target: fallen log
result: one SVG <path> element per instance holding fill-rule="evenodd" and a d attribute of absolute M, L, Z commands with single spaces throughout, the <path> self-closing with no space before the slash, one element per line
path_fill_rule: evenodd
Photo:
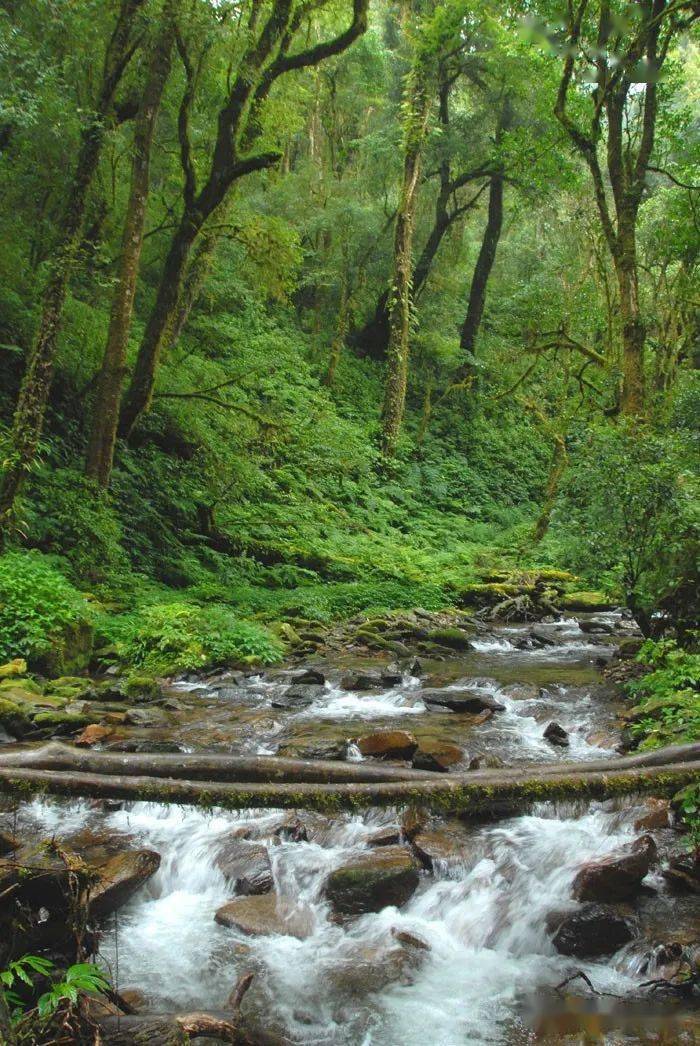
<path fill-rule="evenodd" d="M 311 783 L 337 783 L 391 781 L 430 780 L 435 776 L 432 772 L 391 766 L 340 761 L 299 759 L 264 756 L 234 756 L 222 753 L 195 753 L 191 754 L 95 752 L 56 742 L 36 747 L 0 752 L 0 766 L 15 766 L 40 770 L 70 770 L 78 772 L 175 778 L 185 777 L 189 780 L 214 780 L 222 782 L 276 782 L 291 781 Z"/>
<path fill-rule="evenodd" d="M 247 1023 L 228 1011 L 216 1012 L 197 1012 L 182 1014 L 153 1014 L 114 1016 L 99 1020 L 100 1040 L 107 1046 L 183 1046 L 193 1038 L 207 1038 L 240 1046 L 260 1046 L 278 1044 L 280 1039 L 261 1038 L 259 1032 L 250 1028 Z"/>
<path fill-rule="evenodd" d="M 75 797 L 89 797 L 240 809 L 262 808 L 313 809 L 328 813 L 376 806 L 413 805 L 429 806 L 438 811 L 477 816 L 507 807 L 519 807 L 536 801 L 600 798 L 643 792 L 666 795 L 700 779 L 699 761 L 628 768 L 611 771 L 577 767 L 576 771 L 554 773 L 531 767 L 522 767 L 517 777 L 510 771 L 487 771 L 459 776 L 434 775 L 431 780 L 323 784 L 303 783 L 240 783 L 186 780 L 145 776 L 94 774 L 0 766 L 0 793 L 21 798 L 41 794 Z"/>
<path fill-rule="evenodd" d="M 119 753 L 87 751 L 58 741 L 37 747 L 0 751 L 0 768 L 13 767 L 28 769 L 178 779 L 192 781 L 287 783 L 295 784 L 310 783 L 324 784 L 435 781 L 434 772 L 366 763 L 296 759 L 267 756 L 234 756 L 222 753 L 171 754 L 167 753 Z M 618 771 L 631 768 L 654 767 L 700 760 L 700 742 L 599 760 L 559 762 L 499 769 L 497 777 L 520 779 L 525 772 L 546 775 L 563 775 L 581 771 Z M 494 770 L 441 774 L 442 782 L 467 778 L 472 782 L 493 778 Z"/>

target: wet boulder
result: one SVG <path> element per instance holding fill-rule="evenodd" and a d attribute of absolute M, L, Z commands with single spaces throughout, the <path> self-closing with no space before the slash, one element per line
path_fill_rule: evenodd
<path fill-rule="evenodd" d="M 418 746 L 416 739 L 412 734 L 404 730 L 387 730 L 361 736 L 356 739 L 356 744 L 363 756 L 384 759 L 411 759 Z"/>
<path fill-rule="evenodd" d="M 215 862 L 236 894 L 243 895 L 256 895 L 268 893 L 273 889 L 272 867 L 267 849 L 264 845 L 247 843 L 236 837 L 227 840 L 218 855 Z"/>
<path fill-rule="evenodd" d="M 445 772 L 462 761 L 464 757 L 462 749 L 457 745 L 448 742 L 436 740 L 422 740 L 413 755 L 412 766 L 416 769 L 438 772 Z"/>
<path fill-rule="evenodd" d="M 127 709 L 125 716 L 125 723 L 132 726 L 144 728 L 155 728 L 163 726 L 167 723 L 168 719 L 167 714 L 162 710 L 155 708 L 144 708 L 138 707 Z"/>
<path fill-rule="evenodd" d="M 326 677 L 323 671 L 316 667 L 312 666 L 305 666 L 292 672 L 292 683 L 299 685 L 323 685 L 326 681 Z"/>
<path fill-rule="evenodd" d="M 74 739 L 73 743 L 79 747 L 91 747 L 99 743 L 112 736 L 114 731 L 111 727 L 99 724 L 90 724 Z"/>
<path fill-rule="evenodd" d="M 554 934 L 552 939 L 554 946 L 561 954 L 581 958 L 591 958 L 610 955 L 617 951 L 636 936 L 636 929 L 632 921 L 609 905 L 588 903 L 568 913 L 552 913 L 547 920 L 547 929 Z"/>
<path fill-rule="evenodd" d="M 543 735 L 546 740 L 551 744 L 557 747 L 568 747 L 570 742 L 568 732 L 558 723 L 553 720 L 545 729 Z"/>
<path fill-rule="evenodd" d="M 398 845 L 400 843 L 401 831 L 399 825 L 392 825 L 378 830 L 371 835 L 366 839 L 367 845 L 374 847 L 381 847 Z"/>
<path fill-rule="evenodd" d="M 383 679 L 383 674 L 380 670 L 372 669 L 360 671 L 346 675 L 341 681 L 340 685 L 343 690 L 352 691 L 361 691 L 377 689 L 381 689 L 387 685 Z"/>
<path fill-rule="evenodd" d="M 419 830 L 411 842 L 412 848 L 423 866 L 430 871 L 444 870 L 448 865 L 458 863 L 463 858 L 465 840 L 459 831 L 452 830 L 448 827 Z"/>
<path fill-rule="evenodd" d="M 310 936 L 313 931 L 313 915 L 309 909 L 297 906 L 273 892 L 265 894 L 235 898 L 220 908 L 215 915 L 215 920 L 219 925 L 236 930 L 248 936 L 262 936 L 279 935 L 295 937 L 302 940 Z"/>
<path fill-rule="evenodd" d="M 638 817 L 634 823 L 635 830 L 644 831 L 657 830 L 669 827 L 671 812 L 671 805 L 668 800 L 656 798 L 649 798 L 644 802 L 645 812 Z"/>
<path fill-rule="evenodd" d="M 613 626 L 607 622 L 595 619 L 589 619 L 587 620 L 579 620 L 578 625 L 581 632 L 594 635 L 599 634 L 613 634 L 614 630 Z"/>
<path fill-rule="evenodd" d="M 639 890 L 643 880 L 648 873 L 657 856 L 657 850 L 653 837 L 645 835 L 629 845 L 621 848 L 601 859 L 584 864 L 575 877 L 572 890 L 574 898 L 581 901 L 594 901 L 605 902 L 626 900 L 635 895 Z"/>
<path fill-rule="evenodd" d="M 157 872 L 161 862 L 161 857 L 157 852 L 149 849 L 135 849 L 117 853 L 97 868 L 98 882 L 90 889 L 89 910 L 90 916 L 103 918 L 123 906 L 138 889 Z"/>
<path fill-rule="evenodd" d="M 530 646 L 536 648 L 551 647 L 561 645 L 562 639 L 556 629 L 550 628 L 539 625 L 530 629 L 528 637 Z"/>
<path fill-rule="evenodd" d="M 476 690 L 462 689 L 428 688 L 420 691 L 420 697 L 429 707 L 446 708 L 456 712 L 472 714 L 478 714 L 487 711 L 491 712 L 504 710 L 505 706 L 490 695 Z"/>
<path fill-rule="evenodd" d="M 633 661 L 640 651 L 645 641 L 643 637 L 631 637 L 622 641 L 613 655 L 616 660 L 629 661 Z"/>
<path fill-rule="evenodd" d="M 403 680 L 403 674 L 398 666 L 399 665 L 392 664 L 383 669 L 381 673 L 381 679 L 384 686 L 391 687 L 400 686 Z"/>
<path fill-rule="evenodd" d="M 307 707 L 320 698 L 325 692 L 325 687 L 320 684 L 302 684 L 296 683 L 287 687 L 283 693 L 274 696 L 272 700 L 272 708 L 295 709 Z"/>
<path fill-rule="evenodd" d="M 363 854 L 332 872 L 325 883 L 324 893 L 336 916 L 345 917 L 380 911 L 389 905 L 399 907 L 408 901 L 415 891 L 419 882 L 418 865 L 408 850 L 400 846 L 387 846 Z"/>
<path fill-rule="evenodd" d="M 467 651 L 473 649 L 473 645 L 468 634 L 456 627 L 447 627 L 430 630 L 427 637 L 428 642 L 457 651 Z"/>
<path fill-rule="evenodd" d="M 671 854 L 662 871 L 662 875 L 671 889 L 679 893 L 687 893 L 700 894 L 700 853 L 697 849 L 693 852 L 681 850 Z"/>

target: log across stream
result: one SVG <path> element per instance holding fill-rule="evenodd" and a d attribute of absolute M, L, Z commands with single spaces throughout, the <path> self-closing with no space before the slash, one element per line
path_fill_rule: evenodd
<path fill-rule="evenodd" d="M 614 704 L 601 689 L 595 659 L 609 654 L 570 624 L 561 626 L 562 644 L 545 651 L 519 651 L 517 629 L 484 638 L 479 651 L 427 669 L 449 687 L 469 685 L 496 698 L 505 708 L 477 727 L 465 717 L 431 711 L 421 702 L 422 680 L 362 696 L 331 683 L 309 709 L 275 711 L 278 683 L 252 679 L 239 704 L 208 682 L 182 684 L 207 711 L 176 740 L 184 745 L 197 736 L 196 750 L 167 753 L 84 750 L 58 743 L 0 748 L 0 789 L 20 803 L 2 828 L 80 846 L 87 839 L 155 850 L 162 856 L 159 869 L 104 928 L 99 955 L 110 966 L 117 989 L 141 991 L 140 1013 L 104 1024 L 105 1042 L 182 1041 L 183 1028 L 219 1030 L 224 1041 L 364 1046 L 560 1043 L 585 1040 L 581 1001 L 566 1010 L 553 988 L 580 969 L 600 995 L 592 996 L 581 979 L 571 989 L 588 995 L 602 1041 L 641 1044 L 662 1030 L 673 1043 L 697 1042 L 698 1026 L 687 1009 L 668 1011 L 647 1001 L 640 1012 L 629 1003 L 645 981 L 661 975 L 664 951 L 672 943 L 690 950 L 697 937 L 697 895 L 672 893 L 661 869 L 681 844 L 659 800 L 700 776 L 699 746 L 621 756 L 615 751 Z M 607 858 L 651 829 L 659 849 L 659 864 L 651 868 L 641 891 L 623 905 L 631 939 L 607 955 L 582 957 L 562 955 L 553 944 L 552 915 L 579 910 L 571 886 L 582 865 Z M 466 760 L 444 774 L 359 757 L 351 745 L 345 761 L 274 755 L 314 740 L 396 728 L 413 732 L 422 744 L 447 738 L 481 760 L 483 768 L 467 770 Z M 354 914 L 343 913 L 344 896 L 329 888 L 337 875 L 347 888 L 365 861 L 379 868 L 383 861 L 409 864 L 400 888 Z M 252 722 L 256 731 L 225 752 L 206 751 L 206 730 L 225 731 Z M 225 1009 L 231 988 L 247 971 L 254 974 L 238 1024 Z M 569 748 L 553 748 L 541 736 L 552 718 L 569 733 Z M 245 903 L 238 915 L 220 915 L 234 898 Z"/>

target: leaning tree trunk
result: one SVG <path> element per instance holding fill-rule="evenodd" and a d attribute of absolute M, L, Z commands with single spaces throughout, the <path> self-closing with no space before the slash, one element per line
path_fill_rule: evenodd
<path fill-rule="evenodd" d="M 134 17 L 145 0 L 122 0 L 117 22 L 107 47 L 98 102 L 89 122 L 83 131 L 75 173 L 60 227 L 59 242 L 50 265 L 50 271 L 42 302 L 41 317 L 26 372 L 21 386 L 11 434 L 11 451 L 0 489 L 0 534 L 5 531 L 10 521 L 16 498 L 27 475 L 34 463 L 42 432 L 53 373 L 58 340 L 69 282 L 79 252 L 89 190 L 99 162 L 107 124 L 113 105 L 115 92 L 131 55 L 131 33 Z"/>
<path fill-rule="evenodd" d="M 142 249 L 150 179 L 150 157 L 157 118 L 163 93 L 170 72 L 174 33 L 170 5 L 167 1 L 163 13 L 163 27 L 156 41 L 134 132 L 132 173 L 130 194 L 124 226 L 118 276 L 112 304 L 109 329 L 93 407 L 92 426 L 87 450 L 86 475 L 105 489 L 109 486 L 119 417 L 119 409 L 140 259 Z"/>
<path fill-rule="evenodd" d="M 409 112 L 405 139 L 403 176 L 400 201 L 396 221 L 394 248 L 394 273 L 389 312 L 389 337 L 387 349 L 387 369 L 382 417 L 381 449 L 387 457 L 394 457 L 404 415 L 408 374 L 410 332 L 412 313 L 412 249 L 422 149 L 427 127 L 429 104 L 427 85 L 427 72 L 422 61 L 417 60 L 409 78 L 408 91 Z"/>

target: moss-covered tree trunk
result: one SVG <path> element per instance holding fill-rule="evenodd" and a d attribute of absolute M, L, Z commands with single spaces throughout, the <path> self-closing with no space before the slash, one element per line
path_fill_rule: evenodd
<path fill-rule="evenodd" d="M 86 462 L 86 474 L 104 488 L 108 487 L 111 473 L 119 414 L 119 409 L 140 259 L 142 249 L 150 179 L 150 157 L 157 118 L 164 89 L 170 72 L 173 43 L 173 0 L 166 0 L 163 11 L 163 23 L 155 41 L 143 94 L 135 125 L 130 193 L 122 238 L 122 246 L 106 344 L 96 390 Z"/>
<path fill-rule="evenodd" d="M 58 243 L 49 267 L 49 277 L 43 294 L 39 324 L 19 395 L 12 426 L 9 460 L 5 468 L 0 487 L 0 536 L 4 535 L 11 520 L 16 499 L 26 476 L 34 464 L 43 428 L 67 292 L 81 242 L 88 196 L 99 161 L 117 87 L 132 53 L 132 33 L 135 16 L 145 0 L 122 0 L 117 20 L 106 50 L 99 92 L 95 108 L 82 134 L 75 172 L 65 208 L 60 222 Z"/>
<path fill-rule="evenodd" d="M 137 357 L 130 385 L 124 398 L 119 423 L 119 434 L 128 438 L 141 416 L 151 405 L 157 371 L 163 351 L 170 343 L 178 321 L 180 303 L 192 250 L 213 214 L 219 214 L 232 186 L 250 173 L 267 169 L 280 160 L 278 151 L 251 152 L 260 134 L 260 109 L 277 79 L 291 71 L 312 67 L 345 50 L 367 29 L 368 0 L 353 0 L 351 25 L 335 37 L 289 54 L 302 21 L 303 7 L 297 9 L 291 0 L 275 0 L 257 33 L 251 33 L 225 102 L 218 115 L 216 139 L 206 180 L 198 193 L 188 128 L 189 112 L 194 99 L 192 75 L 188 70 L 188 90 L 180 115 L 180 149 L 184 176 L 183 213 L 165 261 L 156 298 Z M 187 56 L 182 48 L 181 53 L 187 69 Z"/>
<path fill-rule="evenodd" d="M 388 457 L 394 457 L 404 416 L 408 375 L 412 310 L 412 250 L 422 151 L 426 135 L 429 106 L 428 82 L 429 76 L 427 61 L 423 55 L 418 55 L 415 60 L 407 81 L 405 96 L 406 118 L 402 183 L 395 227 L 393 277 L 389 301 L 389 338 L 387 348 L 387 364 L 382 419 L 381 450 Z"/>

